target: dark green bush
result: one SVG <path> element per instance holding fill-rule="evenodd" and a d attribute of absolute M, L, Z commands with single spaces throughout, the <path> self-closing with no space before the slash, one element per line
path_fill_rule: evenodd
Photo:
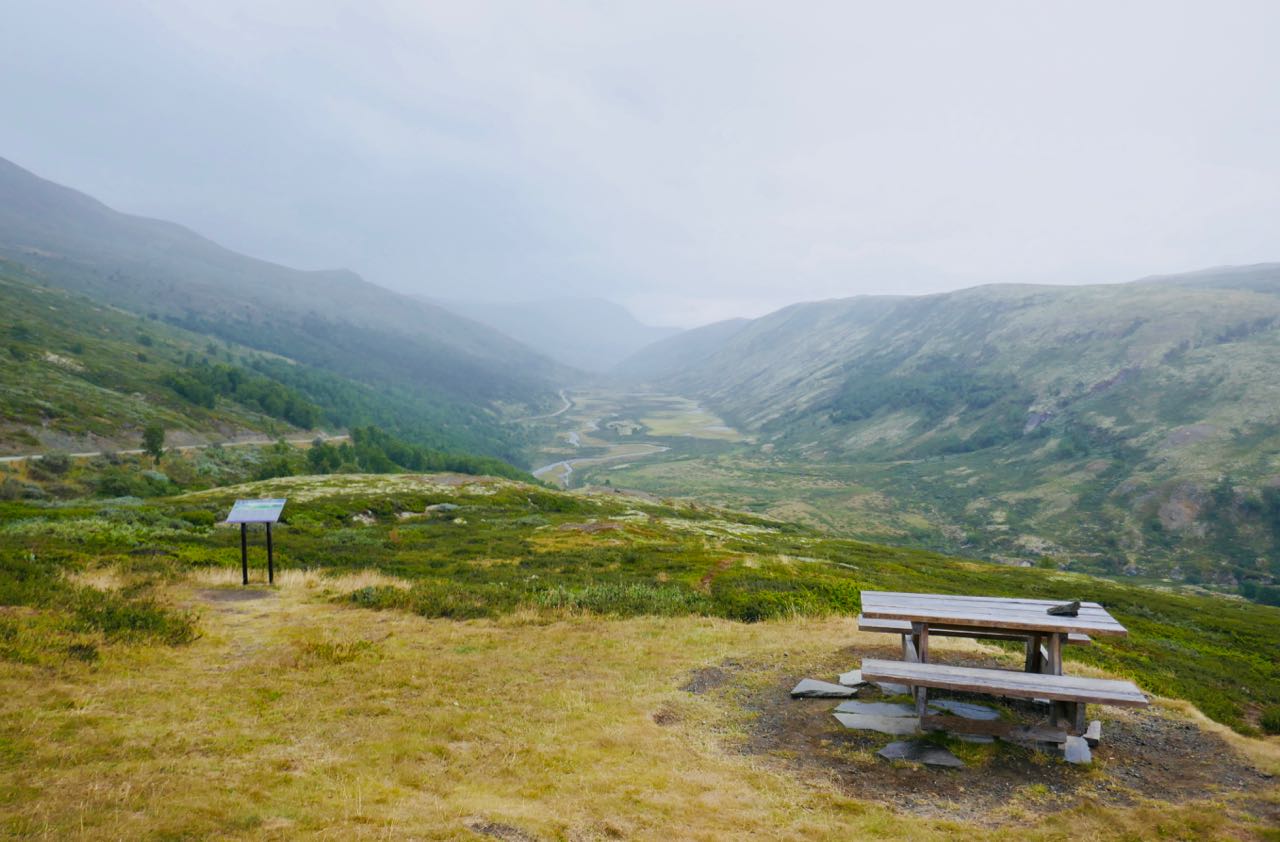
<path fill-rule="evenodd" d="M 595 614 L 627 617 L 648 615 L 671 616 L 708 613 L 709 605 L 704 595 L 680 586 L 663 586 L 635 583 L 608 582 L 576 588 L 559 587 L 546 590 L 536 595 L 535 602 L 539 607 L 589 612 Z"/>
<path fill-rule="evenodd" d="M 109 639 L 132 640 L 152 639 L 172 645 L 189 643 L 198 637 L 194 620 L 190 614 L 176 612 L 149 598 L 133 600 L 119 594 L 88 588 L 79 588 L 73 601 L 74 627 L 81 631 L 100 631 Z"/>
<path fill-rule="evenodd" d="M 41 471 L 54 476 L 61 476 L 67 473 L 72 465 L 72 459 L 69 453 L 59 450 L 52 450 L 45 453 L 40 459 L 33 462 L 31 468 L 38 466 Z"/>
<path fill-rule="evenodd" d="M 203 510 L 186 510 L 178 513 L 177 517 L 182 520 L 194 526 L 211 526 L 217 521 L 217 517 L 213 513 Z"/>
<path fill-rule="evenodd" d="M 1274 735 L 1280 734 L 1280 705 L 1273 705 L 1266 708 L 1262 713 L 1260 719 L 1260 724 L 1264 732 Z"/>

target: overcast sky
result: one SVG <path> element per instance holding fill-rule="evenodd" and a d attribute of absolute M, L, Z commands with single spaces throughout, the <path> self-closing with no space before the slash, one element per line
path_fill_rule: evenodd
<path fill-rule="evenodd" d="M 178 221 L 235 249 L 302 268 L 346 266 L 385 286 L 447 297 L 522 299 L 596 294 L 624 302 L 648 322 L 689 325 L 735 315 L 755 315 L 793 301 L 867 293 L 926 292 L 996 281 L 1098 283 L 1212 265 L 1280 260 L 1280 2 L 1063 2 L 613 3 L 351 2 L 11 0 L 0 24 L 0 156 L 129 211 Z"/>

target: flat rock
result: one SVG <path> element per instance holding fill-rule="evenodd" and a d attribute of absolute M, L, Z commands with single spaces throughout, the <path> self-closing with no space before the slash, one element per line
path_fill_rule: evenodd
<path fill-rule="evenodd" d="M 835 712 L 840 713 L 894 717 L 903 717 L 916 718 L 915 706 L 903 703 L 849 701 L 842 703 L 836 707 Z"/>
<path fill-rule="evenodd" d="M 1088 726 L 1086 731 L 1083 736 L 1090 747 L 1095 747 L 1101 742 L 1101 722 L 1098 720 L 1092 720 Z"/>
<path fill-rule="evenodd" d="M 861 669 L 856 669 L 840 675 L 838 680 L 839 684 L 849 687 L 858 687 L 866 685 L 868 682 L 861 678 Z"/>
<path fill-rule="evenodd" d="M 424 512 L 450 512 L 457 511 L 460 507 L 459 505 L 451 503 L 439 503 L 426 506 Z"/>
<path fill-rule="evenodd" d="M 858 730 L 868 730 L 890 735 L 904 735 L 917 733 L 919 721 L 916 717 L 888 716 L 842 713 L 833 714 L 842 725 L 848 728 Z"/>
<path fill-rule="evenodd" d="M 1064 758 L 1068 763 L 1087 765 L 1091 763 L 1091 751 L 1085 738 L 1077 736 L 1068 736 L 1064 748 Z"/>
<path fill-rule="evenodd" d="M 961 768 L 965 766 L 964 762 L 946 749 L 926 742 L 916 741 L 903 741 L 891 743 L 877 754 L 888 760 L 905 760 L 922 763 L 926 765 L 953 768 Z"/>
<path fill-rule="evenodd" d="M 901 695 L 910 693 L 910 688 L 906 685 L 889 682 L 877 682 L 877 687 L 886 695 Z"/>
<path fill-rule="evenodd" d="M 943 710 L 953 715 L 972 720 L 992 721 L 1000 718 L 999 712 L 989 706 L 948 699 L 937 699 L 929 702 L 929 707 Z"/>
<path fill-rule="evenodd" d="M 801 680 L 792 690 L 790 694 L 792 698 L 850 698 L 856 695 L 858 689 L 807 678 Z"/>

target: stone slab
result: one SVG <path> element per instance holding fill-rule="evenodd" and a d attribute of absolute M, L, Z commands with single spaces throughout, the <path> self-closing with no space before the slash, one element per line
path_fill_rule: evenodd
<path fill-rule="evenodd" d="M 929 707 L 939 709 L 953 715 L 972 720 L 987 721 L 993 721 L 1000 719 L 1000 713 L 995 709 L 985 705 L 978 704 L 949 699 L 938 699 L 929 701 Z"/>
<path fill-rule="evenodd" d="M 857 694 L 858 689 L 813 679 L 805 678 L 800 681 L 792 690 L 790 694 L 792 698 L 851 698 Z"/>
<path fill-rule="evenodd" d="M 885 695 L 901 695 L 910 693 L 910 688 L 906 685 L 889 682 L 877 682 L 876 685 Z"/>
<path fill-rule="evenodd" d="M 1085 738 L 1077 736 L 1068 736 L 1063 749 L 1066 762 L 1082 765 L 1089 765 L 1091 761 L 1091 750 Z"/>
<path fill-rule="evenodd" d="M 918 731 L 919 720 L 915 717 L 883 716 L 864 714 L 835 713 L 834 715 L 841 724 L 848 728 L 858 730 L 868 730 L 890 735 L 902 735 L 913 734 Z"/>
<path fill-rule="evenodd" d="M 965 766 L 964 762 L 946 749 L 926 742 L 916 741 L 893 742 L 877 753 L 887 760 L 904 760 L 922 763 L 926 765 L 953 768 L 961 768 Z"/>
<path fill-rule="evenodd" d="M 869 683 L 862 679 L 860 669 L 856 669 L 839 675 L 838 683 L 848 687 L 860 687 Z"/>
<path fill-rule="evenodd" d="M 841 713 L 896 717 L 907 717 L 914 718 L 916 713 L 913 705 L 901 703 L 851 701 L 841 703 L 834 712 Z"/>
<path fill-rule="evenodd" d="M 1098 720 L 1092 720 L 1089 724 L 1083 736 L 1090 747 L 1095 747 L 1101 742 L 1101 722 Z"/>

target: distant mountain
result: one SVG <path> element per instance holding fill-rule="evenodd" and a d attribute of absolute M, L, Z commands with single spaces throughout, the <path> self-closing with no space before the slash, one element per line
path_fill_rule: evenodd
<path fill-rule="evenodd" d="M 923 297 L 867 297 L 799 304 L 723 332 L 715 349 L 681 356 L 655 345 L 622 366 L 708 403 L 735 425 L 754 433 L 776 452 L 816 463 L 866 464 L 866 483 L 953 537 L 929 539 L 949 550 L 974 545 L 1009 556 L 1060 555 L 1101 570 L 1162 571 L 1232 581 L 1280 574 L 1280 296 L 1280 265 L 1271 264 L 1096 286 L 988 286 Z"/>
<path fill-rule="evenodd" d="M 750 320 L 738 318 L 721 321 L 684 331 L 653 343 L 639 350 L 616 364 L 611 371 L 616 375 L 629 380 L 645 380 L 696 366 L 724 345 L 730 338 L 750 324 Z"/>
<path fill-rule="evenodd" d="M 439 417 L 470 418 L 468 437 L 487 452 L 511 458 L 519 450 L 494 408 L 501 404 L 554 405 L 556 387 L 569 375 L 564 367 L 497 331 L 430 304 L 368 283 L 349 271 L 304 272 L 237 254 L 175 224 L 120 213 L 81 193 L 46 181 L 0 158 L 0 256 L 26 266 L 43 282 L 204 334 L 282 356 L 401 397 L 411 405 L 443 408 Z"/>
<path fill-rule="evenodd" d="M 1152 276 L 1134 282 L 1141 284 L 1158 284 L 1207 289 L 1240 289 L 1280 295 L 1280 263 L 1265 263 L 1253 265 L 1218 267 L 1174 275 Z"/>
<path fill-rule="evenodd" d="M 442 300 L 435 302 L 449 310 L 498 330 L 567 365 L 591 372 L 604 372 L 628 356 L 653 343 L 680 333 L 678 328 L 656 327 L 642 324 L 622 305 L 600 298 L 569 298 L 521 302 L 485 302 L 466 300 Z"/>

